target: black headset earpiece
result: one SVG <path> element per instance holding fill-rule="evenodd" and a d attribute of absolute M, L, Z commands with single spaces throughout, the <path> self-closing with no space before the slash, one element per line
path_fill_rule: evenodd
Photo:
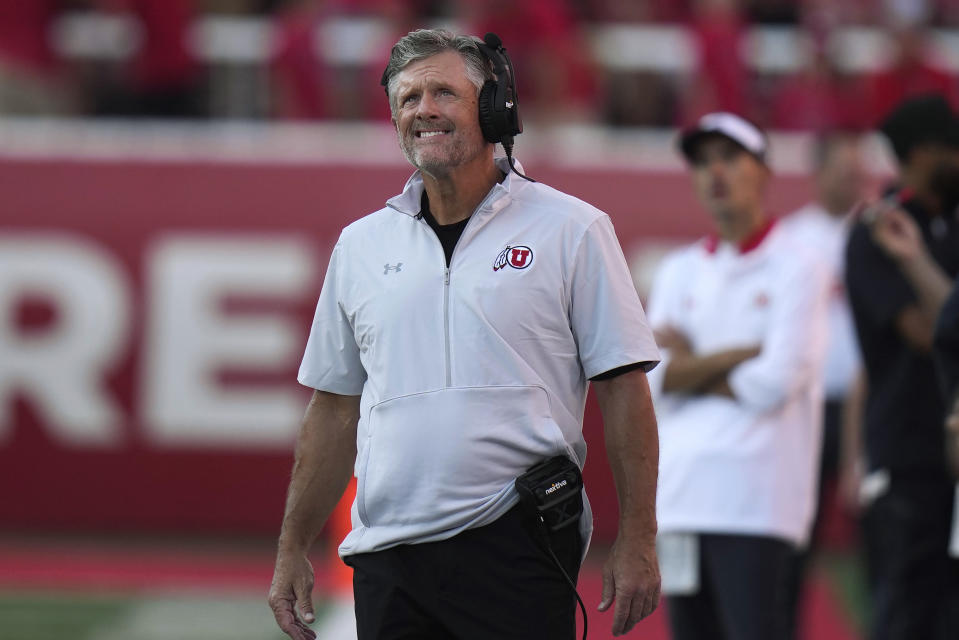
<path fill-rule="evenodd" d="M 487 80 L 481 89 L 478 99 L 478 112 L 480 127 L 485 140 L 494 144 L 500 142 L 502 138 L 502 133 L 504 126 L 502 122 L 498 122 L 493 109 L 497 83 L 492 80 Z"/>
<path fill-rule="evenodd" d="M 512 65 L 500 38 L 495 33 L 486 33 L 483 43 L 477 43 L 478 47 L 491 62 L 495 79 L 487 80 L 481 90 L 479 97 L 479 119 L 482 132 L 488 142 L 501 144 L 512 147 L 513 137 L 522 132 L 522 125 L 518 110 L 518 99 Z"/>

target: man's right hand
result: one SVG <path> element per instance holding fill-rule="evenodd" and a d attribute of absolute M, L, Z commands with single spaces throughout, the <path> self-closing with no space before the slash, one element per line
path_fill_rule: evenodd
<path fill-rule="evenodd" d="M 312 640 L 317 636 L 307 625 L 315 620 L 311 596 L 314 580 L 313 569 L 307 557 L 309 548 L 342 497 L 351 477 L 356 456 L 357 426 L 359 416 L 360 396 L 345 396 L 317 390 L 310 401 L 297 439 L 295 459 L 279 541 L 275 570 L 269 596 L 269 603 L 280 628 L 293 640 Z"/>
<path fill-rule="evenodd" d="M 862 510 L 861 486 L 865 473 L 865 463 L 860 456 L 855 455 L 846 460 L 841 461 L 839 470 L 838 483 L 838 495 L 841 507 L 850 515 L 858 515 Z"/>
<path fill-rule="evenodd" d="M 613 636 L 620 636 L 629 632 L 642 620 L 652 614 L 659 604 L 661 589 L 661 579 L 656 552 L 654 535 L 644 537 L 633 534 L 625 535 L 621 532 L 617 537 L 603 569 L 603 581 L 602 598 L 598 607 L 599 611 L 606 611 L 615 603 L 612 630 Z"/>
<path fill-rule="evenodd" d="M 279 551 L 268 600 L 279 627 L 293 640 L 314 640 L 317 634 L 306 625 L 315 621 L 311 595 L 314 583 L 314 574 L 313 569 L 305 553 L 296 553 Z"/>
<path fill-rule="evenodd" d="M 892 259 L 901 262 L 920 259 L 923 255 L 925 248 L 920 228 L 908 213 L 899 207 L 894 206 L 883 209 L 875 218 L 871 227 L 872 235 L 878 246 Z"/>

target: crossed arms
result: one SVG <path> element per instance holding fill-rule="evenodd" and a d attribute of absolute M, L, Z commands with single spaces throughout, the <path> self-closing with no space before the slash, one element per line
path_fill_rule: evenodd
<path fill-rule="evenodd" d="M 663 384 L 663 392 L 722 395 L 728 397 L 734 397 L 728 382 L 728 374 L 739 364 L 760 354 L 759 346 L 725 350 L 703 355 L 695 355 L 686 337 L 675 328 L 667 326 L 655 332 L 657 343 L 661 348 L 670 350 L 671 356 L 664 375 Z"/>

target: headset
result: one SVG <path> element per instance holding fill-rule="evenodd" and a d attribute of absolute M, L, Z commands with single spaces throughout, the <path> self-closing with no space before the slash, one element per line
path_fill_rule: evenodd
<path fill-rule="evenodd" d="M 496 80 L 487 80 L 481 89 L 478 100 L 478 108 L 480 127 L 485 139 L 492 143 L 500 143 L 503 147 L 511 170 L 521 177 L 532 182 L 536 181 L 516 170 L 512 155 L 514 136 L 522 132 L 522 123 L 518 108 L 518 95 L 512 63 L 499 36 L 494 33 L 487 33 L 481 43 L 476 44 L 492 65 Z"/>
<path fill-rule="evenodd" d="M 513 137 L 522 132 L 522 124 L 518 110 L 518 97 L 515 87 L 513 67 L 500 38 L 495 33 L 486 33 L 483 43 L 476 43 L 479 49 L 491 63 L 495 77 L 485 82 L 479 94 L 479 119 L 482 132 L 487 142 L 504 144 L 504 147 L 512 147 Z"/>
<path fill-rule="evenodd" d="M 476 42 L 478 48 L 491 64 L 495 78 L 486 80 L 479 93 L 478 104 L 479 124 L 485 140 L 494 144 L 499 143 L 503 146 L 511 171 L 531 182 L 536 182 L 516 169 L 512 155 L 514 136 L 522 132 L 522 123 L 518 108 L 518 95 L 512 63 L 499 36 L 494 33 L 487 33 L 482 42 Z M 380 83 L 388 91 L 388 78 L 385 70 Z"/>

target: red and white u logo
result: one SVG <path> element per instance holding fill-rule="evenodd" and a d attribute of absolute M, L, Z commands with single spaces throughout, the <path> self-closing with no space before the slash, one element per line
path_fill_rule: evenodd
<path fill-rule="evenodd" d="M 530 247 L 523 245 L 512 246 L 508 245 L 505 249 L 498 254 L 493 264 L 493 270 L 498 271 L 504 268 L 508 265 L 515 269 L 525 269 L 529 267 L 533 260 L 533 253 Z"/>
<path fill-rule="evenodd" d="M 531 256 L 531 250 L 526 247 L 515 247 L 511 249 L 509 262 L 512 267 L 519 269 L 525 268 L 528 264 L 529 259 Z"/>

